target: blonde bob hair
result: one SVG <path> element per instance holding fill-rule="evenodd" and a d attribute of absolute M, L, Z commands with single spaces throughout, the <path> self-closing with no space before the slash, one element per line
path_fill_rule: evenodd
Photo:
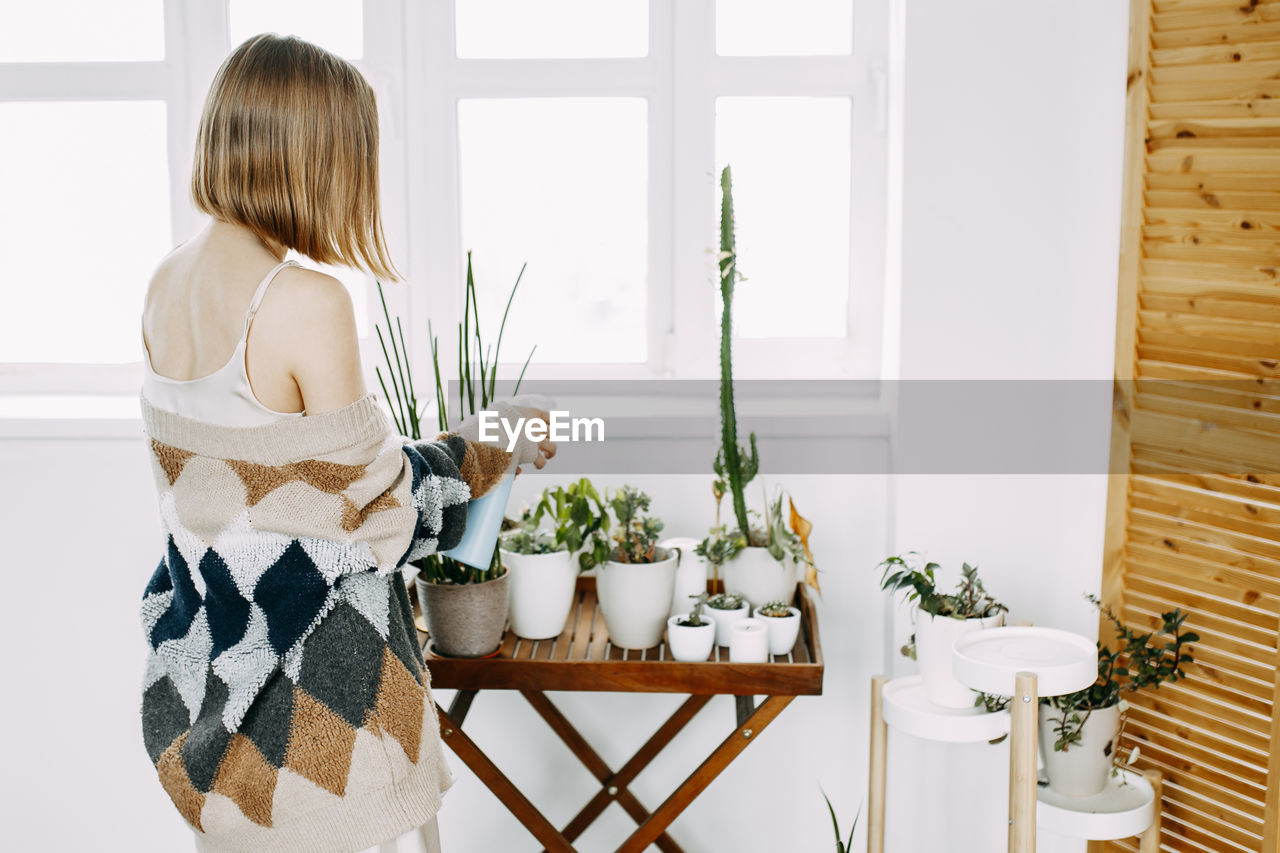
<path fill-rule="evenodd" d="M 400 278 L 388 255 L 379 210 L 377 101 L 371 87 L 353 64 L 297 37 L 261 33 L 238 46 L 219 68 L 205 103 L 197 137 L 192 178 L 192 195 L 197 208 L 217 219 L 243 225 L 262 239 L 302 253 L 319 263 L 355 266 L 387 280 Z"/>

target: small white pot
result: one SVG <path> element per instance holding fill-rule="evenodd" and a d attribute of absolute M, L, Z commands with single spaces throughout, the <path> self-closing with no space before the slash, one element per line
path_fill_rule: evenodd
<path fill-rule="evenodd" d="M 960 709 L 973 707 L 975 693 L 956 679 L 953 673 L 953 651 L 956 641 L 962 637 L 974 632 L 1002 625 L 1004 621 L 1004 611 L 985 618 L 958 619 L 949 617 L 936 617 L 915 608 L 914 615 L 917 660 L 926 698 L 932 703 L 942 707 Z"/>
<path fill-rule="evenodd" d="M 742 549 L 733 559 L 726 562 L 723 567 L 725 592 L 741 595 L 754 607 L 775 601 L 791 602 L 794 598 L 796 583 L 796 565 L 789 560 L 782 562 L 775 559 L 765 547 L 751 546 Z"/>
<path fill-rule="evenodd" d="M 534 640 L 546 639 L 557 636 L 563 631 L 573 601 L 578 568 L 572 554 L 566 551 L 559 551 L 546 554 L 523 554 L 501 550 L 501 559 L 511 575 L 510 587 L 509 616 L 511 630 L 519 637 Z"/>
<path fill-rule="evenodd" d="M 700 662 L 707 660 L 715 643 L 716 625 L 712 620 L 703 618 L 703 624 L 696 626 L 680 625 L 679 621 L 686 618 L 688 613 L 673 615 L 667 621 L 667 637 L 672 657 L 677 661 Z"/>
<path fill-rule="evenodd" d="M 768 630 L 761 620 L 748 618 L 733 623 L 730 628 L 731 638 L 729 646 L 729 661 L 739 663 L 765 663 L 769 661 Z"/>
<path fill-rule="evenodd" d="M 1056 729 L 1065 713 L 1047 705 L 1041 705 L 1039 712 L 1039 737 L 1041 751 L 1051 790 L 1067 796 L 1086 797 L 1098 794 L 1105 788 L 1112 769 L 1120 722 L 1120 708 L 1118 703 L 1106 708 L 1078 712 L 1084 721 L 1080 741 L 1072 744 L 1064 751 L 1054 751 L 1054 744 L 1058 737 Z"/>
<path fill-rule="evenodd" d="M 678 559 L 675 553 L 659 547 L 655 555 L 661 558 L 653 563 L 636 564 L 607 561 L 598 567 L 596 583 L 598 600 L 610 642 L 615 646 L 625 649 L 647 649 L 660 644 L 667 622 Z"/>
<path fill-rule="evenodd" d="M 785 655 L 791 652 L 795 645 L 800 627 L 800 610 L 792 605 L 788 609 L 790 615 L 783 617 L 768 616 L 761 614 L 758 606 L 753 612 L 753 617 L 767 625 L 769 645 L 769 654 L 774 655 Z"/>
<path fill-rule="evenodd" d="M 731 629 L 733 624 L 749 617 L 750 613 L 749 603 L 745 602 L 736 610 L 723 610 L 708 606 L 703 608 L 703 612 L 710 615 L 716 626 L 715 636 L 716 644 L 722 646 L 730 646 Z"/>
<path fill-rule="evenodd" d="M 699 543 L 695 539 L 684 537 L 678 537 L 659 541 L 659 547 L 678 549 L 681 555 L 676 573 L 672 600 L 669 615 L 685 615 L 693 605 L 691 598 L 707 591 L 707 564 L 705 559 L 694 552 Z"/>

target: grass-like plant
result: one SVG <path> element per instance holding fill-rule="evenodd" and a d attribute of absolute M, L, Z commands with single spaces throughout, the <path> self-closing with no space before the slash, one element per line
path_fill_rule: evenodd
<path fill-rule="evenodd" d="M 467 417 L 486 408 L 496 399 L 497 373 L 502 339 L 511 306 L 525 270 L 523 266 L 509 294 L 496 340 L 488 347 L 483 341 L 471 255 L 468 251 L 463 319 L 458 323 L 458 408 L 454 418 L 450 418 L 446 388 L 442 377 L 437 339 L 428 320 L 438 428 L 440 432 L 447 432 Z M 391 318 L 381 281 L 377 283 L 386 331 L 385 336 L 381 324 L 374 323 L 385 364 L 374 369 L 395 425 L 400 434 L 415 440 L 423 439 L 421 420 L 424 410 L 417 396 L 407 345 L 400 317 Z M 431 582 L 460 584 L 477 583 L 497 578 L 503 571 L 497 546 L 487 569 L 474 568 L 439 554 L 432 554 L 417 563 L 425 578 Z M 536 346 L 529 353 L 510 393 L 517 393 Z"/>
<path fill-rule="evenodd" d="M 836 853 L 852 853 L 852 837 L 860 817 L 860 810 L 855 816 L 847 836 L 843 838 L 835 811 L 829 798 L 824 791 L 822 793 L 831 818 L 835 839 L 835 847 Z"/>

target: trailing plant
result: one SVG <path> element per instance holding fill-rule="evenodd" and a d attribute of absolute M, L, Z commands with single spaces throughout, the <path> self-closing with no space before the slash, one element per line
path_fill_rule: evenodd
<path fill-rule="evenodd" d="M 763 616 L 775 618 L 785 618 L 792 615 L 790 605 L 782 601 L 772 601 L 765 604 L 758 608 L 758 614 Z"/>
<path fill-rule="evenodd" d="M 707 605 L 713 609 L 724 611 L 735 611 L 741 609 L 746 601 L 742 596 L 737 594 L 719 593 L 710 597 L 707 601 Z"/>
<path fill-rule="evenodd" d="M 1161 684 L 1175 682 L 1185 676 L 1185 665 L 1193 662 L 1192 650 L 1186 646 L 1199 641 L 1199 635 L 1184 628 L 1187 615 L 1177 608 L 1162 614 L 1160 627 L 1153 632 L 1140 633 L 1130 628 L 1093 594 L 1085 596 L 1113 627 L 1116 639 L 1114 648 L 1098 642 L 1098 677 L 1094 684 L 1080 692 L 1040 700 L 1060 713 L 1051 719 L 1055 736 L 1054 751 L 1065 751 L 1082 739 L 1084 725 L 1093 711 L 1122 703 L 1125 696 L 1147 688 L 1158 689 Z"/>
<path fill-rule="evenodd" d="M 485 409 L 496 399 L 497 373 L 501 344 L 510 308 L 525 270 L 523 265 L 509 294 L 496 339 L 489 347 L 483 341 L 471 255 L 468 251 L 464 303 L 464 316 L 458 325 L 458 407 L 455 418 L 450 419 L 446 388 L 442 377 L 437 338 L 428 322 L 438 428 L 445 433 L 465 418 Z M 422 439 L 421 421 L 423 410 L 416 393 L 407 344 L 399 315 L 391 318 L 381 281 L 377 283 L 386 331 L 375 322 L 375 329 L 384 358 L 385 377 L 380 366 L 374 369 L 396 427 L 400 434 L 415 440 Z M 482 569 L 469 566 L 439 554 L 432 554 L 415 563 L 429 582 L 459 584 L 478 583 L 496 578 L 504 571 L 496 545 L 489 566 Z M 510 393 L 517 393 L 536 346 L 529 353 Z"/>
<path fill-rule="evenodd" d="M 700 627 L 707 624 L 711 621 L 703 617 L 702 612 L 708 601 L 707 592 L 702 592 L 695 595 L 688 596 L 694 600 L 693 609 L 682 618 L 677 620 L 677 624 L 688 627 Z"/>
<path fill-rule="evenodd" d="M 842 840 L 842 835 L 836 814 L 828 796 L 822 791 L 832 822 L 835 838 L 835 853 L 852 853 L 852 837 L 860 817 L 860 809 L 854 818 L 847 837 Z"/>
<path fill-rule="evenodd" d="M 597 530 L 608 530 L 610 521 L 605 502 L 589 479 L 584 477 L 566 487 L 558 486 L 544 490 L 530 519 L 535 527 L 546 517 L 550 520 L 555 544 L 568 552 L 577 552 Z"/>
<path fill-rule="evenodd" d="M 650 495 L 625 484 L 606 501 L 616 526 L 611 536 L 606 533 L 609 525 L 604 522 L 592 532 L 585 549 L 579 557 L 581 569 L 586 570 L 611 560 L 623 563 L 654 563 L 658 536 L 664 526 L 661 520 L 645 515 L 650 505 Z"/>
<path fill-rule="evenodd" d="M 716 522 L 708 540 L 731 539 L 735 544 L 718 553 L 706 539 L 703 544 L 704 557 L 714 553 L 721 561 L 712 563 L 718 580 L 718 567 L 747 545 L 767 547 L 774 558 L 781 562 L 788 556 L 806 566 L 805 582 L 819 592 L 818 573 L 808 542 L 813 525 L 798 513 L 790 499 L 790 531 L 782 523 L 780 491 L 774 508 L 767 500 L 763 527 L 753 528 L 750 522 L 745 493 L 746 487 L 760 471 L 756 434 L 750 431 L 746 448 L 739 443 L 732 366 L 732 311 L 736 285 L 745 279 L 738 270 L 731 167 L 726 165 L 720 175 L 721 199 L 718 263 L 718 277 L 722 306 L 720 329 L 720 383 L 719 387 L 720 445 L 712 467 L 716 477 L 712 487 L 716 498 Z M 737 530 L 725 533 L 720 521 L 720 504 L 726 493 L 730 496 Z"/>

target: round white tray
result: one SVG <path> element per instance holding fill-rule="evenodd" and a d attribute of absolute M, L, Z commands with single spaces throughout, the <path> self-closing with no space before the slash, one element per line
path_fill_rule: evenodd
<path fill-rule="evenodd" d="M 972 633 L 958 640 L 954 646 L 953 669 L 956 678 L 970 688 L 995 695 L 1010 696 L 1014 694 L 1017 672 L 1033 672 L 1037 677 L 1037 693 L 1043 697 L 1062 695 L 1083 690 L 1096 681 L 1098 670 L 1096 645 L 1094 641 L 1073 633 L 1044 627 L 1000 627 Z"/>
<path fill-rule="evenodd" d="M 1038 787 L 1037 827 L 1068 837 L 1091 840 L 1111 840 L 1136 836 L 1146 830 L 1154 819 L 1154 792 L 1149 782 L 1142 774 L 1123 770 L 1120 777 L 1109 778 L 1105 790 L 1091 797 L 1072 797 L 1059 794 L 1047 787 Z"/>
<path fill-rule="evenodd" d="M 882 692 L 883 714 L 886 724 L 900 731 L 924 739 L 946 742 L 977 742 L 993 740 L 1009 733 L 1009 715 L 1007 711 L 991 713 L 980 708 L 956 709 L 941 707 L 929 702 L 924 693 L 920 675 L 895 679 L 885 684 Z"/>

